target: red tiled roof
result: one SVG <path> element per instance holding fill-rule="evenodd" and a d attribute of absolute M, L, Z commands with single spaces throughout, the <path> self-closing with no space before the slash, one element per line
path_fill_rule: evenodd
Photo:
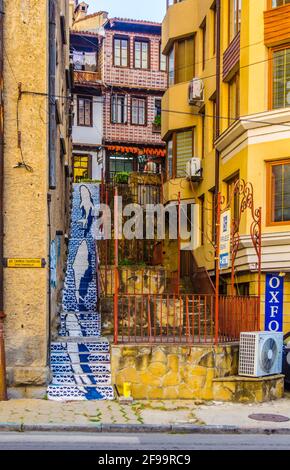
<path fill-rule="evenodd" d="M 70 33 L 78 35 L 85 35 L 97 37 L 99 36 L 98 34 L 93 32 L 82 30 L 76 30 L 70 29 Z"/>
<path fill-rule="evenodd" d="M 137 19 L 123 18 L 118 17 L 114 17 L 109 19 L 110 22 L 118 21 L 121 22 L 134 23 L 150 25 L 157 26 L 162 26 L 162 23 L 150 21 Z"/>

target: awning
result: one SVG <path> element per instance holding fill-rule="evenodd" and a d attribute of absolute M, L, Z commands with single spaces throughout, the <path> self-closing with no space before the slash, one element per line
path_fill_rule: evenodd
<path fill-rule="evenodd" d="M 129 153 L 139 155 L 148 155 L 158 157 L 165 157 L 166 155 L 166 149 L 154 148 L 146 147 L 142 148 L 136 147 L 126 146 L 108 145 L 106 146 L 107 150 L 120 153 Z"/>

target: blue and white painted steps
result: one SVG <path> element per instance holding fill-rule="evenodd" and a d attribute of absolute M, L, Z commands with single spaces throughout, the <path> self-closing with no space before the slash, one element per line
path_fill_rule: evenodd
<path fill-rule="evenodd" d="M 76 375 L 70 374 L 55 374 L 52 380 L 52 385 L 65 386 L 76 385 L 81 385 L 85 386 L 86 384 L 93 385 L 101 386 L 106 385 L 111 385 L 111 374 L 98 374 L 98 376 L 81 374 Z"/>
<path fill-rule="evenodd" d="M 70 342 L 55 342 L 51 344 L 51 368 L 53 376 L 52 381 L 48 388 L 48 397 L 50 400 L 61 401 L 103 399 L 107 400 L 114 399 L 114 392 L 111 383 L 110 348 L 108 341 L 104 340 L 98 342 L 84 342 L 80 343 Z"/>
<path fill-rule="evenodd" d="M 101 318 L 99 313 L 93 312 L 88 313 L 86 312 L 63 312 L 60 317 L 61 322 L 60 323 L 59 336 L 64 337 L 92 337 L 99 338 L 101 334 Z"/>
<path fill-rule="evenodd" d="M 114 392 L 112 386 L 99 386 L 93 385 L 89 386 L 87 385 L 83 386 L 79 385 L 71 385 L 67 386 L 63 385 L 49 385 L 47 393 L 48 399 L 54 401 L 74 401 L 97 400 L 114 400 Z"/>
<path fill-rule="evenodd" d="M 70 236 L 65 280 L 62 299 L 63 309 L 60 315 L 59 341 L 51 343 L 51 364 L 52 380 L 47 391 L 48 399 L 59 401 L 84 400 L 109 400 L 114 399 L 114 389 L 111 385 L 110 346 L 107 340 L 101 337 L 101 319 L 97 310 L 98 292 L 96 240 L 100 235 L 93 233 L 96 210 L 100 202 L 100 186 L 89 184 L 74 184 L 72 196 L 72 206 Z"/>

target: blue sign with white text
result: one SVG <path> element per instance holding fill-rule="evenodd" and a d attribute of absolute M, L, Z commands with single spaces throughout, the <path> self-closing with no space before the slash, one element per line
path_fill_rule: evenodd
<path fill-rule="evenodd" d="M 266 277 L 265 304 L 265 331 L 282 332 L 283 330 L 283 310 L 284 288 L 284 278 L 276 274 L 267 274 Z"/>

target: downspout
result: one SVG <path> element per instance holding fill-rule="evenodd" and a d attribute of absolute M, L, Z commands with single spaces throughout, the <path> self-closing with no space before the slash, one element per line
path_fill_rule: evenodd
<path fill-rule="evenodd" d="M 49 45 L 48 43 L 49 55 L 48 77 L 49 85 L 49 100 L 48 104 L 49 110 L 48 148 L 48 156 L 49 178 L 48 186 L 50 191 L 56 188 L 56 120 L 55 97 L 55 84 L 56 62 L 56 7 L 55 0 L 48 0 L 49 24 Z M 48 258 L 49 262 L 48 267 L 48 313 L 49 317 L 48 346 L 48 359 L 50 364 L 51 322 L 52 310 L 51 301 L 51 194 L 48 192 L 47 197 L 48 225 Z"/>
<path fill-rule="evenodd" d="M 216 123 L 216 134 L 215 138 L 217 139 L 220 134 L 220 98 L 221 92 L 220 94 L 221 82 L 221 68 L 220 64 L 221 60 L 221 43 L 220 45 L 221 39 L 221 0 L 216 0 L 217 28 L 217 35 L 216 39 L 217 43 L 216 52 L 216 115 L 215 119 Z M 217 197 L 219 190 L 219 161 L 220 153 L 216 148 L 215 153 L 215 193 Z"/>
<path fill-rule="evenodd" d="M 216 109 L 215 124 L 216 134 L 215 138 L 217 139 L 220 134 L 220 128 L 221 94 L 221 0 L 216 0 L 217 28 L 216 27 L 217 32 L 216 43 L 217 43 L 216 52 Z M 219 178 L 220 174 L 220 152 L 215 148 L 215 204 L 217 204 L 218 198 L 218 194 L 220 190 Z M 217 237 L 219 229 L 219 225 L 216 228 L 216 238 L 215 242 L 217 242 Z M 217 223 L 217 215 L 218 211 L 216 206 L 215 215 L 215 219 Z M 217 267 L 218 267 L 216 262 L 215 274 L 217 277 Z"/>
<path fill-rule="evenodd" d="M 4 10 L 3 0 L 0 0 L 0 400 L 7 400 L 6 368 L 4 336 L 4 320 L 5 316 L 4 311 L 4 290 L 3 286 L 4 278 L 4 268 L 3 270 L 4 261 L 3 257 L 4 253 L 4 217 L 3 200 L 4 178 L 4 119 L 3 96 L 3 92 L 4 88 L 3 83 L 3 57 L 4 25 Z"/>

